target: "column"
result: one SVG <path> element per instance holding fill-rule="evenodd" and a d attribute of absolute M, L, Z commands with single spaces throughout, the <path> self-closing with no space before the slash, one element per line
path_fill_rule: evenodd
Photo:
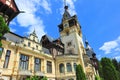
<path fill-rule="evenodd" d="M 67 71 L 66 63 L 64 63 L 65 69 L 65 73 L 66 75 Z"/>
<path fill-rule="evenodd" d="M 34 64 L 35 66 L 34 61 L 34 56 L 31 56 L 31 69 L 33 76 L 34 74 Z"/>

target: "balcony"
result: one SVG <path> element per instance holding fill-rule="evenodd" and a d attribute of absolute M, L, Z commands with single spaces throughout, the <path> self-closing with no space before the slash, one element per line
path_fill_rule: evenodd
<path fill-rule="evenodd" d="M 28 70 L 20 70 L 19 73 L 19 75 L 24 75 L 31 76 L 32 74 L 32 72 Z"/>
<path fill-rule="evenodd" d="M 44 76 L 45 74 L 44 73 L 40 71 L 36 71 L 35 74 L 37 76 Z"/>

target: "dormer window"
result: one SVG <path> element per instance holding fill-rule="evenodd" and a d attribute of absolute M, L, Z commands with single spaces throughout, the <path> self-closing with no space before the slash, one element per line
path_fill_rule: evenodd
<path fill-rule="evenodd" d="M 28 41 L 28 47 L 32 46 L 31 45 L 30 41 L 29 43 Z"/>

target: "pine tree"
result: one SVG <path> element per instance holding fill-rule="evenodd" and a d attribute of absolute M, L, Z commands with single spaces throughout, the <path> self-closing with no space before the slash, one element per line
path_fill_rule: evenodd
<path fill-rule="evenodd" d="M 9 28 L 5 22 L 2 16 L 0 16 L 0 48 L 2 45 L 1 40 L 3 36 L 5 33 L 9 32 Z"/>
<path fill-rule="evenodd" d="M 117 61 L 114 57 L 114 59 L 112 59 L 112 62 L 117 71 L 119 71 L 119 66 Z"/>
<path fill-rule="evenodd" d="M 119 63 L 115 58 L 111 60 L 113 61 L 112 62 L 117 71 L 117 72 L 119 79 L 120 80 L 120 70 Z"/>
<path fill-rule="evenodd" d="M 119 80 L 118 77 L 117 72 L 111 60 L 110 59 L 105 57 L 106 58 L 102 58 L 101 61 L 102 68 L 103 76 L 104 80 Z"/>
<path fill-rule="evenodd" d="M 86 78 L 85 74 L 81 65 L 79 65 L 81 64 L 77 65 L 76 70 L 76 80 L 86 80 Z"/>

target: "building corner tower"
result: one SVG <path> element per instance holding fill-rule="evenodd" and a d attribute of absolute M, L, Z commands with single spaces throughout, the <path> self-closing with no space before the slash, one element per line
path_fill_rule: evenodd
<path fill-rule="evenodd" d="M 61 24 L 58 25 L 59 29 L 60 35 L 61 40 L 64 45 L 64 55 L 67 56 L 72 56 L 73 58 L 73 55 L 76 60 L 76 63 L 81 65 L 82 66 L 88 80 L 94 80 L 95 78 L 96 73 L 95 70 L 95 66 L 94 66 L 92 61 L 88 54 L 89 54 L 86 50 L 84 46 L 82 38 L 81 25 L 79 23 L 76 15 L 72 16 L 70 14 L 68 11 L 68 6 L 65 5 L 64 10 L 63 16 L 62 19 Z M 75 55 L 77 56 L 74 56 Z"/>
<path fill-rule="evenodd" d="M 59 29 L 60 35 L 61 40 L 64 45 L 64 54 L 67 55 L 77 55 L 79 56 L 77 61 L 79 65 L 80 64 L 81 64 L 83 68 L 83 69 L 85 73 L 85 68 L 83 58 L 84 53 L 85 55 L 84 44 L 83 46 L 82 36 L 81 27 L 77 19 L 77 16 L 76 15 L 72 16 L 70 14 L 68 11 L 68 6 L 65 6 L 64 8 L 65 10 L 63 16 L 62 21 L 60 25 L 58 25 Z"/>

